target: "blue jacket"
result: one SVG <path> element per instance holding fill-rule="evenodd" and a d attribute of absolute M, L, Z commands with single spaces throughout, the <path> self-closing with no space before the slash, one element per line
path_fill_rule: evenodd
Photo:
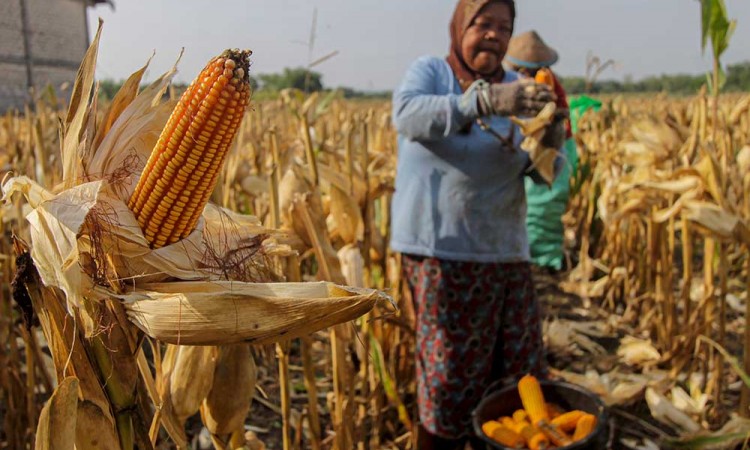
<path fill-rule="evenodd" d="M 525 223 L 526 207 L 524 176 L 530 164 L 529 155 L 518 148 L 523 136 L 508 118 L 494 116 L 481 119 L 496 132 L 505 137 L 513 135 L 514 149 L 504 145 L 501 140 L 474 123 L 479 116 L 476 95 L 463 101 L 460 85 L 446 61 L 435 57 L 421 57 L 412 64 L 393 96 L 393 120 L 399 134 L 397 175 L 391 213 L 391 246 L 394 251 L 453 260 L 483 262 L 523 262 L 531 260 Z M 504 83 L 518 80 L 516 72 L 506 72 Z M 460 131 L 473 122 L 469 134 Z"/>

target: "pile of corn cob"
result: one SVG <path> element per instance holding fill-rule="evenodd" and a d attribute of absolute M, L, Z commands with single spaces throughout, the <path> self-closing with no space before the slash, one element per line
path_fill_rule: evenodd
<path fill-rule="evenodd" d="M 510 416 L 505 416 L 485 422 L 482 426 L 483 432 L 491 439 L 504 447 L 516 449 L 545 450 L 564 448 L 589 436 L 597 426 L 597 419 L 594 415 L 578 410 L 563 412 L 557 405 L 546 403 L 540 386 L 536 378 L 530 375 L 526 375 L 518 382 L 518 390 L 524 408 L 516 411 Z"/>

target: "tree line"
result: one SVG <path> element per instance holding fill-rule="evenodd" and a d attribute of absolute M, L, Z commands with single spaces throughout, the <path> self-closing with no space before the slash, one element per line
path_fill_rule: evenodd
<path fill-rule="evenodd" d="M 259 74 L 250 79 L 256 98 L 264 98 L 275 97 L 280 90 L 293 88 L 309 92 L 339 90 L 344 98 L 390 98 L 391 91 L 380 91 L 376 92 L 362 91 L 348 87 L 328 87 L 324 85 L 322 74 L 300 67 L 296 68 L 285 68 L 281 73 Z M 693 95 L 707 82 L 706 75 L 673 74 L 665 75 L 647 77 L 639 80 L 627 79 L 623 81 L 611 80 L 601 80 L 591 84 L 588 94 L 641 93 L 664 92 L 677 95 Z M 724 92 L 750 92 L 750 61 L 727 66 Z M 587 93 L 587 84 L 584 77 L 559 77 L 568 94 L 577 95 Z M 100 95 L 111 100 L 123 82 L 105 79 L 100 82 Z M 179 91 L 184 90 L 187 85 L 178 83 L 174 87 Z"/>
<path fill-rule="evenodd" d="M 652 76 L 637 80 L 627 78 L 623 81 L 609 80 L 596 81 L 592 86 L 589 93 L 595 94 L 634 93 L 643 93 L 664 92 L 677 95 L 688 95 L 695 94 L 707 81 L 706 74 L 695 75 L 685 74 L 665 74 L 658 76 Z M 750 61 L 740 63 L 728 66 L 726 72 L 726 81 L 723 88 L 724 92 L 750 92 Z M 578 95 L 586 93 L 586 81 L 584 77 L 561 77 L 561 81 L 567 93 L 571 95 Z"/>

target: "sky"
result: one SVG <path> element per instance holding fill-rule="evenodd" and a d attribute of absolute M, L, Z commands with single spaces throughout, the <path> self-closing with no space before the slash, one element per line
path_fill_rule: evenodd
<path fill-rule="evenodd" d="M 420 55 L 445 56 L 449 43 L 448 25 L 456 2 L 452 0 L 114 0 L 115 7 L 100 5 L 89 9 L 90 31 L 93 37 L 99 16 L 104 20 L 98 63 L 99 78 L 123 79 L 143 65 L 154 51 L 155 55 L 146 78 L 152 80 L 171 67 L 183 46 L 185 50 L 176 80 L 189 83 L 210 58 L 227 48 L 247 48 L 253 51 L 251 73 L 276 73 L 287 67 L 303 66 L 334 51 L 339 53 L 313 68 L 322 74 L 325 87 L 347 86 L 362 90 L 390 90 L 397 86 L 409 64 Z M 601 78 L 625 79 L 670 73 L 700 74 L 710 69 L 710 49 L 702 55 L 700 39 L 700 9 L 698 0 L 517 0 L 516 33 L 535 29 L 561 56 L 554 69 L 563 76 L 584 75 L 588 52 L 616 62 L 615 68 L 606 72 Z M 726 64 L 750 60 L 750 0 L 725 0 L 729 16 L 739 21 L 732 42 L 723 59 Z M 317 25 L 311 58 L 308 46 L 315 9 L 317 13 Z"/>

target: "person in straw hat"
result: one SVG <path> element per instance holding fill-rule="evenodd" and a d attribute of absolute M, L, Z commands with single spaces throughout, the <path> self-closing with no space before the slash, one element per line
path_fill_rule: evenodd
<path fill-rule="evenodd" d="M 526 219 L 532 262 L 539 266 L 555 271 L 562 269 L 564 256 L 563 250 L 564 230 L 561 219 L 566 209 L 569 196 L 569 181 L 572 167 L 577 159 L 575 143 L 572 137 L 570 122 L 565 120 L 566 138 L 563 152 L 566 161 L 551 188 L 538 185 L 527 179 L 525 184 L 528 207 Z M 540 69 L 548 69 L 553 76 L 555 93 L 558 110 L 567 113 L 569 108 L 565 91 L 550 67 L 558 61 L 558 53 L 545 42 L 535 30 L 515 35 L 510 41 L 504 61 L 505 67 L 518 73 L 523 77 L 534 78 Z"/>
<path fill-rule="evenodd" d="M 488 386 L 496 380 L 514 381 L 528 372 L 544 378 L 547 373 L 538 305 L 531 276 L 530 259 L 525 223 L 526 206 L 524 178 L 528 176 L 541 182 L 526 152 L 519 148 L 523 137 L 510 116 L 533 117 L 555 96 L 549 87 L 530 80 L 520 80 L 518 74 L 501 66 L 513 31 L 516 10 L 514 0 L 458 0 L 450 25 L 451 42 L 447 58 L 421 57 L 413 62 L 393 96 L 393 121 L 398 133 L 398 161 L 391 215 L 391 248 L 401 254 L 403 268 L 415 312 L 418 418 L 416 449 L 460 449 L 472 438 L 471 414 Z M 556 120 L 549 127 L 547 147 L 560 148 L 564 134 L 562 121 Z"/>

